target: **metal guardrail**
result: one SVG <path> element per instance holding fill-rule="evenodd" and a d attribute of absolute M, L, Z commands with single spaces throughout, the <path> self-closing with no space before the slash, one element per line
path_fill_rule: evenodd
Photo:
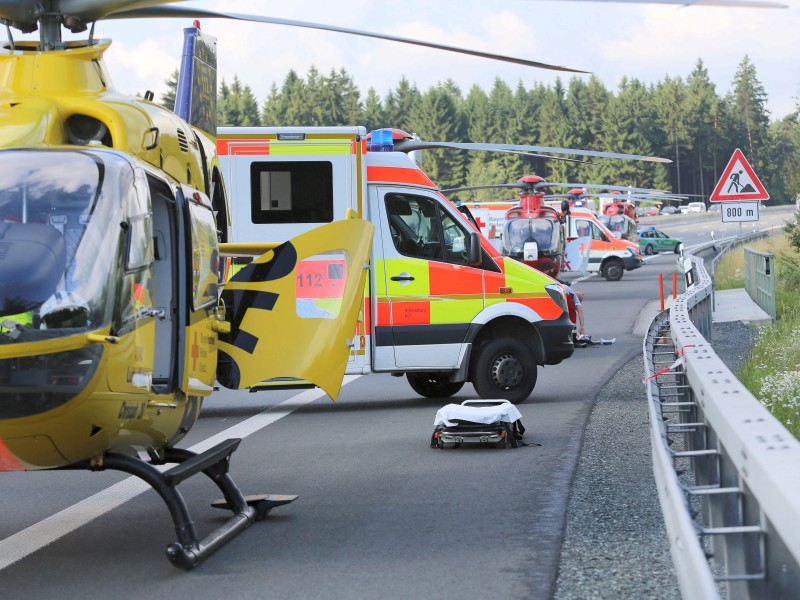
<path fill-rule="evenodd" d="M 773 253 L 761 252 L 745 246 L 744 251 L 744 264 L 745 288 L 748 294 L 765 312 L 771 316 L 773 323 L 776 319 L 775 270 L 775 261 Z"/>
<path fill-rule="evenodd" d="M 744 387 L 718 357 L 702 332 L 711 330 L 712 282 L 701 258 L 689 256 L 686 292 L 674 300 L 670 309 L 659 314 L 652 323 L 643 344 L 654 472 L 670 547 L 682 595 L 686 599 L 743 598 L 796 598 L 800 592 L 800 443 Z"/>

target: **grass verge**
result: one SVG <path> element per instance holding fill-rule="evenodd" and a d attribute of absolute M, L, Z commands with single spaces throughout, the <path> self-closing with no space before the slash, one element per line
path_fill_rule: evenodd
<path fill-rule="evenodd" d="M 751 248 L 764 252 L 770 252 L 775 255 L 776 281 L 776 306 L 777 318 L 775 324 L 765 324 L 760 327 L 758 340 L 736 376 L 745 386 L 796 438 L 800 439 L 800 307 L 797 300 L 800 289 L 800 254 L 790 246 L 785 236 L 777 236 L 749 244 Z M 718 262 L 715 273 L 715 289 L 720 290 L 744 287 L 744 253 L 742 248 L 730 252 Z"/>

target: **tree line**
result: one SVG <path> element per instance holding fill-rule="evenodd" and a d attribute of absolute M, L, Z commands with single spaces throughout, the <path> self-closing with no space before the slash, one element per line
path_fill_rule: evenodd
<path fill-rule="evenodd" d="M 627 153 L 670 158 L 671 164 L 601 159 L 561 160 L 507 153 L 425 150 L 422 157 L 424 171 L 443 188 L 514 182 L 524 175 L 535 174 L 556 182 L 585 182 L 653 188 L 708 198 L 735 148 L 741 148 L 775 203 L 791 203 L 800 192 L 800 101 L 792 114 L 773 121 L 766 107 L 767 95 L 748 56 L 743 56 L 727 93 L 721 96 L 700 59 L 686 78 L 667 76 L 650 86 L 635 78 L 623 77 L 616 90 L 610 90 L 595 76 L 558 80 L 552 85 L 518 83 L 514 89 L 498 77 L 488 92 L 475 84 L 466 94 L 450 79 L 422 91 L 403 76 L 382 100 L 372 87 L 363 98 L 352 76 L 343 69 L 324 75 L 312 66 L 304 78 L 290 70 L 279 88 L 274 81 L 266 98 L 259 103 L 251 88 L 234 76 L 229 85 L 223 78 L 218 91 L 218 124 L 230 126 L 315 126 L 364 125 L 368 131 L 388 126 L 419 135 L 422 140 L 521 144 Z M 460 193 L 461 200 L 497 198 L 497 191 L 486 190 Z M 177 76 L 176 70 L 161 101 L 166 106 L 172 107 Z"/>

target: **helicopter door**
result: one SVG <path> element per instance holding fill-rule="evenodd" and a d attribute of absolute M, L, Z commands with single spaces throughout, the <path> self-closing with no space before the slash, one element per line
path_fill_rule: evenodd
<path fill-rule="evenodd" d="M 209 395 L 213 389 L 217 363 L 217 333 L 215 329 L 219 275 L 217 230 L 211 203 L 205 195 L 186 186 L 181 186 L 180 195 L 183 203 L 187 230 L 180 238 L 189 240 L 188 255 L 184 261 L 189 284 L 187 301 L 181 303 L 186 312 L 180 321 L 186 324 L 183 343 L 182 372 L 180 378 L 180 387 L 189 395 Z"/>
<path fill-rule="evenodd" d="M 152 306 L 156 283 L 153 279 L 153 268 L 155 261 L 153 222 L 149 189 L 142 171 L 135 169 L 122 201 L 125 209 L 124 234 L 124 243 L 117 304 L 114 317 L 116 334 L 127 341 L 120 345 L 121 350 L 109 375 L 109 386 L 114 391 L 133 393 L 149 393 L 152 387 L 154 354 L 153 349 L 159 345 L 154 341 L 155 330 L 151 327 L 152 317 Z"/>
<path fill-rule="evenodd" d="M 153 217 L 154 261 L 151 269 L 152 289 L 152 302 L 150 307 L 145 307 L 152 313 L 155 330 L 154 356 L 152 384 L 154 393 L 171 393 L 177 386 L 175 363 L 177 338 L 176 334 L 179 296 L 177 287 L 178 275 L 177 246 L 177 203 L 170 187 L 165 182 L 148 175 Z"/>

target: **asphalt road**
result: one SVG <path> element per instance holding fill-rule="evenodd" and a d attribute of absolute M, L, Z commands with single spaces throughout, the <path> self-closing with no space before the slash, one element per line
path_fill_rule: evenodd
<path fill-rule="evenodd" d="M 614 283 L 595 277 L 574 284 L 585 294 L 586 331 L 596 338 L 617 338 L 614 345 L 577 349 L 571 360 L 542 369 L 532 398 L 520 405 L 528 446 L 511 450 L 434 450 L 428 446 L 436 411 L 448 401 L 417 398 L 405 380 L 383 375 L 359 376 L 345 385 L 336 404 L 318 392 L 217 393 L 205 403 L 201 418 L 182 445 L 189 448 L 214 436 L 245 438 L 231 460 L 231 474 L 244 493 L 299 493 L 296 503 L 275 509 L 267 520 L 255 524 L 190 573 L 172 567 L 163 551 L 176 538 L 167 510 L 157 495 L 118 473 L 4 473 L 0 479 L 0 596 L 17 599 L 50 597 L 91 599 L 160 597 L 179 598 L 367 598 L 466 597 L 551 598 L 554 590 L 571 485 L 593 403 L 600 390 L 641 350 L 641 336 L 633 333 L 641 308 L 658 297 L 658 272 L 668 281 L 675 268 L 675 255 L 662 254 Z M 218 496 L 215 487 L 199 476 L 179 486 L 201 534 L 222 522 L 207 503 Z M 707 236 L 700 221 L 665 225 L 689 236 Z M 453 400 L 458 402 L 476 395 L 469 384 Z M 643 396 L 644 389 L 624 389 L 626 393 Z"/>

